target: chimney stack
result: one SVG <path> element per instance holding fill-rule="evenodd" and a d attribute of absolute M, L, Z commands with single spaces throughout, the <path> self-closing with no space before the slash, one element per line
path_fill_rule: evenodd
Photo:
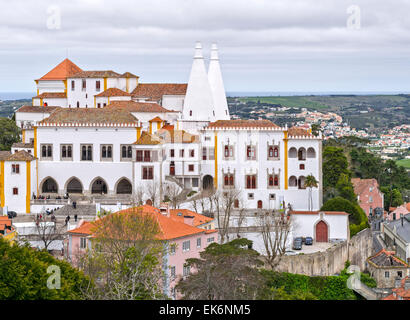
<path fill-rule="evenodd" d="M 188 225 L 194 226 L 194 216 L 184 215 L 184 223 Z"/>
<path fill-rule="evenodd" d="M 170 217 L 170 211 L 168 203 L 161 203 L 159 210 L 160 210 L 161 215 L 163 215 L 169 217 Z"/>
<path fill-rule="evenodd" d="M 403 214 L 400 214 L 401 224 L 402 228 L 404 225 L 404 218 Z"/>

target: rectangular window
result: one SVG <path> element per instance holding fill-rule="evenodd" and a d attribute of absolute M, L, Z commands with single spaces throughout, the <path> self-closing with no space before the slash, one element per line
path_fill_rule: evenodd
<path fill-rule="evenodd" d="M 197 238 L 197 248 L 200 248 L 201 246 L 201 238 Z"/>
<path fill-rule="evenodd" d="M 153 180 L 153 169 L 155 168 L 151 167 L 142 167 L 142 179 L 145 180 Z"/>
<path fill-rule="evenodd" d="M 75 91 L 75 82 L 73 79 L 71 82 L 71 87 L 72 91 Z"/>
<path fill-rule="evenodd" d="M 52 149 L 53 151 L 52 144 L 42 144 L 40 145 L 41 153 L 41 160 L 52 160 L 53 158 Z"/>
<path fill-rule="evenodd" d="M 403 274 L 402 275 L 402 271 L 398 271 L 397 274 L 398 277 L 402 278 Z"/>
<path fill-rule="evenodd" d="M 18 189 L 19 188 L 15 187 L 13 189 L 13 195 L 18 195 Z"/>
<path fill-rule="evenodd" d="M 369 196 L 369 203 L 372 203 L 373 201 L 373 197 L 371 196 Z"/>
<path fill-rule="evenodd" d="M 202 160 L 207 160 L 207 148 L 205 147 L 203 147 L 202 152 Z"/>
<path fill-rule="evenodd" d="M 121 161 L 131 161 L 132 159 L 132 146 L 130 145 L 121 145 Z"/>
<path fill-rule="evenodd" d="M 256 147 L 254 146 L 248 145 L 246 149 L 246 156 L 247 160 L 256 160 Z"/>
<path fill-rule="evenodd" d="M 207 238 L 207 242 L 210 243 L 214 242 L 214 237 L 209 237 L 211 238 Z"/>
<path fill-rule="evenodd" d="M 100 81 L 98 81 L 100 80 L 96 81 L 96 91 L 99 92 L 101 87 L 100 85 Z"/>
<path fill-rule="evenodd" d="M 97 103 L 97 108 L 101 108 L 101 103 Z"/>
<path fill-rule="evenodd" d="M 73 146 L 70 144 L 62 144 L 60 147 L 60 156 L 62 161 L 72 161 L 73 159 L 72 154 L 72 150 Z"/>
<path fill-rule="evenodd" d="M 184 241 L 183 244 L 183 252 L 189 251 L 190 249 L 190 240 L 186 241 Z"/>
<path fill-rule="evenodd" d="M 246 189 L 254 189 L 258 188 L 256 186 L 256 175 L 247 175 L 245 176 L 246 180 Z"/>
<path fill-rule="evenodd" d="M 170 249 L 170 253 L 171 255 L 175 254 L 176 250 L 176 244 L 171 244 Z"/>
<path fill-rule="evenodd" d="M 174 149 L 170 149 L 170 157 L 174 157 L 175 155 L 175 150 Z"/>
<path fill-rule="evenodd" d="M 184 149 L 181 149 L 180 152 L 180 157 L 183 158 L 184 156 Z"/>
<path fill-rule="evenodd" d="M 101 145 L 101 161 L 113 161 L 113 146 L 111 145 Z"/>
<path fill-rule="evenodd" d="M 92 145 L 81 145 L 81 161 L 91 161 L 93 160 L 92 149 L 93 148 Z"/>
<path fill-rule="evenodd" d="M 80 247 L 81 249 L 85 249 L 87 246 L 87 239 L 85 237 L 81 237 L 80 240 Z"/>
<path fill-rule="evenodd" d="M 12 164 L 12 173 L 17 174 L 21 173 L 20 172 L 20 165 L 18 164 Z"/>
<path fill-rule="evenodd" d="M 209 148 L 209 160 L 215 160 L 215 151 L 214 147 L 210 147 L 212 148 Z"/>
<path fill-rule="evenodd" d="M 190 157 L 195 157 L 195 151 L 196 150 L 192 149 L 190 151 Z"/>
<path fill-rule="evenodd" d="M 385 271 L 385 278 L 389 278 L 390 274 L 389 271 Z"/>
<path fill-rule="evenodd" d="M 86 91 L 86 81 L 84 78 L 82 81 L 82 91 Z"/>
<path fill-rule="evenodd" d="M 191 163 L 188 167 L 188 171 L 191 172 L 195 171 L 194 170 L 194 165 L 192 164 Z"/>
<path fill-rule="evenodd" d="M 170 269 L 170 273 L 171 279 L 174 279 L 176 276 L 176 268 L 175 266 L 171 266 Z"/>
<path fill-rule="evenodd" d="M 183 269 L 183 275 L 184 277 L 189 276 L 190 272 L 190 266 L 184 266 Z"/>
<path fill-rule="evenodd" d="M 248 198 L 249 200 L 253 200 L 254 198 L 254 194 L 252 193 L 248 193 Z"/>
<path fill-rule="evenodd" d="M 234 174 L 231 174 L 227 173 L 229 174 L 224 174 L 224 187 L 227 188 L 233 188 L 234 186 Z"/>
<path fill-rule="evenodd" d="M 230 145 L 225 145 L 223 150 L 224 150 L 223 156 L 224 154 L 224 159 L 229 160 L 234 160 L 234 146 Z"/>

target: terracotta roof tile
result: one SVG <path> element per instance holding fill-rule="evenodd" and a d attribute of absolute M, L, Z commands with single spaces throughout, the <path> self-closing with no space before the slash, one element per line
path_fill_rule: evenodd
<path fill-rule="evenodd" d="M 97 95 L 94 96 L 96 97 L 104 97 L 121 96 L 131 96 L 131 94 L 121 90 L 117 88 L 110 88 L 102 92 Z"/>
<path fill-rule="evenodd" d="M 144 84 L 140 84 L 133 90 L 132 95 L 134 97 L 138 97 L 147 98 L 153 100 L 160 100 L 165 95 L 185 95 L 187 88 L 187 84 L 167 83 L 148 83 Z"/>
<path fill-rule="evenodd" d="M 71 75 L 71 76 L 67 78 L 106 78 L 104 77 L 111 78 L 116 78 L 120 76 L 120 74 L 111 70 L 103 70 L 101 71 L 81 71 Z"/>
<path fill-rule="evenodd" d="M 129 72 L 127 72 L 123 73 L 123 74 L 118 77 L 120 78 L 139 78 L 139 77 Z"/>
<path fill-rule="evenodd" d="M 112 214 L 120 214 L 125 213 L 138 212 L 146 214 L 151 214 L 157 221 L 159 225 L 161 232 L 158 238 L 162 240 L 170 240 L 188 236 L 198 234 L 205 233 L 205 230 L 184 223 L 179 221 L 174 220 L 173 218 L 162 215 L 160 211 L 156 208 L 148 205 L 144 205 L 139 207 L 122 210 Z M 92 229 L 95 222 L 86 222 L 78 228 L 69 231 L 69 233 L 76 234 L 83 234 L 92 235 Z M 97 221 L 101 221 L 105 218 L 103 218 Z"/>
<path fill-rule="evenodd" d="M 268 120 L 217 120 L 219 121 L 209 123 L 208 127 L 206 128 L 227 128 L 231 129 L 238 128 L 278 128 L 278 126 L 272 122 Z"/>
<path fill-rule="evenodd" d="M 74 74 L 82 71 L 82 69 L 80 68 L 71 61 L 68 59 L 66 59 L 63 61 L 45 75 L 39 79 L 37 80 L 66 80 L 66 79 Z"/>
<path fill-rule="evenodd" d="M 292 137 L 299 136 L 313 136 L 309 131 L 303 128 L 297 127 L 292 127 L 288 129 L 288 136 Z"/>
<path fill-rule="evenodd" d="M 9 151 L 0 151 L 0 161 L 6 160 L 11 154 L 11 152 Z"/>
<path fill-rule="evenodd" d="M 156 117 L 148 121 L 151 122 L 162 122 L 163 121 L 160 117 L 156 116 Z"/>
<path fill-rule="evenodd" d="M 367 188 L 367 191 L 370 187 L 377 188 L 378 188 L 378 184 L 376 179 L 366 179 L 356 178 L 352 178 L 351 181 L 353 185 L 355 194 L 357 195 L 361 195 Z"/>
<path fill-rule="evenodd" d="M 18 151 L 13 154 L 9 153 L 8 155 L 4 154 L 5 155 L 0 154 L 0 160 L 5 161 L 31 161 L 37 158 L 35 158 L 35 157 L 26 151 L 25 150 L 22 150 Z"/>
<path fill-rule="evenodd" d="M 399 266 L 410 267 L 405 262 L 396 257 L 395 256 L 395 252 L 393 251 L 388 251 L 385 249 L 383 249 L 379 251 L 379 252 L 372 256 L 367 259 L 370 263 L 371 262 L 377 266 L 381 267 L 392 266 Z"/>
<path fill-rule="evenodd" d="M 157 145 L 161 143 L 161 140 L 156 136 L 149 133 L 145 131 L 142 131 L 140 138 L 133 144 L 140 145 Z"/>
<path fill-rule="evenodd" d="M 111 101 L 110 104 L 103 108 L 109 108 L 126 109 L 127 111 L 136 113 L 139 112 L 147 112 L 158 113 L 173 112 L 171 111 L 166 109 L 156 103 L 149 103 L 130 101 Z"/>
<path fill-rule="evenodd" d="M 34 148 L 34 143 L 27 143 L 17 142 L 12 144 L 12 148 Z"/>
<path fill-rule="evenodd" d="M 39 95 L 32 98 L 38 99 L 38 98 L 42 99 L 47 98 L 65 98 L 67 97 L 66 93 L 62 92 L 44 92 Z"/>
<path fill-rule="evenodd" d="M 58 124 L 62 123 L 67 124 L 84 124 L 88 123 L 109 124 L 138 124 L 138 119 L 134 117 L 131 113 L 125 110 L 112 109 L 102 108 L 104 109 L 86 108 L 62 108 L 52 113 L 49 117 L 39 122 L 39 124 Z"/>
<path fill-rule="evenodd" d="M 36 113 L 51 113 L 57 109 L 61 108 L 57 106 L 32 106 L 27 105 L 20 107 L 16 112 Z"/>
<path fill-rule="evenodd" d="M 200 214 L 187 209 L 172 209 L 170 210 L 171 216 L 171 218 L 177 220 L 175 221 L 184 222 L 184 216 L 193 216 L 194 218 L 194 226 L 197 227 L 204 224 L 211 222 L 214 219 Z"/>

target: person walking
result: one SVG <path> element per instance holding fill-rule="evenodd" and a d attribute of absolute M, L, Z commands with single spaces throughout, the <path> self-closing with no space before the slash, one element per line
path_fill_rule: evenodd
<path fill-rule="evenodd" d="M 75 222 L 77 222 L 77 218 L 78 218 L 77 214 L 74 215 Z"/>

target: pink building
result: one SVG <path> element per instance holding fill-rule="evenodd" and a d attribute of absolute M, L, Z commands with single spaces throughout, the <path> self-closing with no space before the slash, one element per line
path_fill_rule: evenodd
<path fill-rule="evenodd" d="M 376 179 L 367 179 L 353 178 L 352 183 L 354 187 L 354 191 L 357 196 L 358 202 L 361 208 L 363 209 L 367 216 L 374 213 L 375 208 L 384 208 L 384 200 L 383 193 L 379 189 L 378 183 Z"/>
<path fill-rule="evenodd" d="M 385 220 L 389 220 L 392 221 L 398 219 L 403 215 L 403 216 L 409 213 L 410 211 L 410 203 L 404 203 L 404 204 L 396 208 L 392 207 L 391 206 L 389 212 L 385 214 Z"/>
<path fill-rule="evenodd" d="M 214 219 L 199 214 L 188 210 L 170 210 L 167 206 L 163 206 L 159 209 L 148 205 L 138 207 L 145 213 L 152 214 L 157 219 L 161 232 L 159 240 L 165 240 L 165 245 L 169 248 L 168 252 L 164 258 L 164 271 L 166 275 L 164 283 L 164 291 L 169 297 L 174 299 L 179 298 L 175 291 L 175 286 L 179 279 L 186 276 L 190 273 L 189 267 L 184 267 L 186 259 L 200 257 L 199 253 L 205 249 L 210 243 L 218 241 L 218 234 L 216 230 L 210 228 L 214 223 Z M 76 263 L 76 256 L 91 247 L 93 222 L 81 222 L 77 228 L 69 231 L 67 256 L 75 266 Z M 117 213 L 128 212 L 134 208 L 117 212 Z"/>

